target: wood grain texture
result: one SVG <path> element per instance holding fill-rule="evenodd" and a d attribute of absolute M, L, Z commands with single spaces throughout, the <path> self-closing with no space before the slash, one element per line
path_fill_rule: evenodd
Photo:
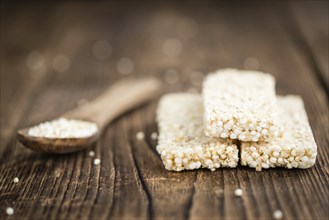
<path fill-rule="evenodd" d="M 84 2 L 52 3 L 1 3 L 1 34 L 0 44 L 1 54 L 0 77 L 1 104 L 0 183 L 0 219 L 271 219 L 273 211 L 281 209 L 285 219 L 327 219 L 329 205 L 328 96 L 328 42 L 328 12 L 323 8 L 328 4 L 321 1 L 309 3 L 302 2 L 230 3 L 226 1 L 212 2 L 201 1 L 184 3 L 172 2 L 103 2 L 95 4 Z M 272 73 L 277 78 L 277 90 L 279 94 L 294 93 L 303 97 L 310 122 L 318 147 L 318 158 L 315 166 L 305 170 L 270 169 L 259 172 L 240 166 L 236 169 L 220 169 L 214 172 L 203 170 L 176 173 L 166 171 L 155 149 L 156 143 L 150 136 L 157 128 L 155 121 L 156 100 L 122 116 L 108 126 L 98 142 L 92 148 L 79 153 L 56 156 L 39 154 L 20 147 L 15 138 L 15 133 L 18 128 L 26 127 L 57 116 L 77 106 L 79 100 L 93 98 L 118 79 L 126 77 L 117 71 L 117 61 L 123 57 L 130 57 L 134 63 L 133 77 L 152 75 L 164 80 L 164 92 L 200 90 L 200 84 L 194 84 L 192 71 L 207 73 L 218 68 L 231 67 L 260 70 Z M 26 59 L 31 51 L 39 51 L 44 57 L 46 70 L 38 74 L 26 67 Z M 111 57 L 100 62 L 92 55 L 92 46 L 99 40 L 108 40 L 112 46 Z M 172 38 L 180 40 L 183 51 L 176 57 L 166 56 L 163 51 L 164 42 Z M 59 54 L 67 55 L 70 59 L 70 67 L 67 72 L 59 73 L 52 68 L 54 57 Z M 179 74 L 179 82 L 174 84 L 165 83 L 165 74 L 168 69 L 175 69 Z M 188 36 L 180 31 L 187 24 L 197 30 L 196 35 Z M 139 130 L 145 133 L 145 140 L 137 140 L 135 135 Z M 12 216 L 6 216 L 6 207 L 13 207 L 16 213 Z M 243 189 L 243 197 L 235 197 L 233 191 L 238 188 Z M 93 158 L 101 159 L 101 165 L 93 165 Z M 96 154 L 94 158 L 89 156 L 89 150 L 94 150 Z M 20 179 L 19 183 L 12 182 L 16 176 Z"/>
<path fill-rule="evenodd" d="M 311 4 L 307 1 L 303 1 L 299 2 L 291 2 L 289 12 L 293 15 L 291 19 L 294 24 L 294 30 L 299 46 L 307 53 L 310 64 L 314 69 L 321 81 L 327 88 L 327 93 L 329 89 L 329 66 L 328 62 L 329 56 L 329 42 L 328 38 L 329 32 L 329 28 L 327 24 L 329 19 L 328 11 L 329 5 L 328 1 L 318 1 L 317 4 Z"/>

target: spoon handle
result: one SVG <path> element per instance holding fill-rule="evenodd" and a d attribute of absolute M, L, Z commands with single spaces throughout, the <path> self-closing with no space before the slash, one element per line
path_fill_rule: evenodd
<path fill-rule="evenodd" d="M 61 116 L 67 118 L 85 120 L 95 122 L 98 126 L 101 129 L 117 117 L 123 113 L 149 100 L 159 94 L 161 87 L 161 83 L 158 79 L 152 78 L 147 78 L 143 79 L 134 79 L 122 80 L 118 82 L 113 85 L 107 90 L 102 94 L 87 104 L 83 106 L 66 113 Z"/>

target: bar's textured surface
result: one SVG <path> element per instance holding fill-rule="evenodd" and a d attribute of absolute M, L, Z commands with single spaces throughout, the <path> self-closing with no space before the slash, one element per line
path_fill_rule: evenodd
<path fill-rule="evenodd" d="M 274 210 L 281 210 L 285 219 L 326 219 L 329 215 L 329 172 L 328 97 L 320 78 L 328 76 L 328 1 L 238 1 L 203 1 L 163 1 L 147 1 L 147 5 L 137 1 L 98 1 L 92 4 L 86 1 L 7 1 L 7 5 L 1 0 L 0 39 L 1 50 L 0 61 L 0 220 L 25 220 L 36 219 L 59 220 L 160 219 L 239 219 L 262 220 L 273 219 Z M 290 170 L 283 168 L 269 169 L 258 172 L 251 168 L 239 165 L 235 168 L 220 168 L 213 172 L 207 169 L 178 172 L 166 171 L 156 148 L 157 142 L 151 135 L 158 130 L 155 116 L 158 100 L 127 113 L 110 124 L 94 147 L 85 151 L 59 156 L 39 154 L 20 147 L 15 138 L 16 129 L 30 126 L 53 118 L 97 96 L 118 79 L 128 76 L 117 72 L 117 64 L 124 57 L 128 57 L 134 62 L 134 70 L 128 77 L 157 76 L 160 80 L 170 69 L 170 84 L 164 83 L 164 92 L 186 91 L 192 89 L 200 92 L 201 85 L 192 84 L 192 72 L 197 71 L 204 73 L 227 67 L 260 70 L 274 74 L 277 81 L 278 94 L 297 94 L 303 97 L 318 150 L 316 163 L 312 168 Z M 38 51 L 44 58 L 46 71 L 31 71 L 26 66 L 26 59 L 32 51 Z M 51 64 L 58 53 L 68 56 L 71 64 L 68 72 L 60 73 L 53 71 Z M 181 53 L 173 59 L 163 52 L 163 45 L 170 38 L 179 39 Z M 105 41 L 112 45 L 110 56 L 101 60 L 93 56 L 94 45 Z M 13 216 L 7 216 L 6 210 L 9 206 L 15 210 Z M 234 194 L 236 189 L 242 189 L 243 195 L 237 198 Z M 101 160 L 100 165 L 94 165 L 95 158 Z M 142 133 L 144 138 L 140 139 L 135 136 Z M 193 35 L 189 39 L 187 32 Z"/>
<path fill-rule="evenodd" d="M 243 141 L 255 141 L 272 139 L 277 137 L 279 129 L 278 119 L 275 107 L 275 79 L 271 75 L 256 71 L 245 71 L 233 69 L 224 69 L 208 75 L 203 84 L 204 120 L 204 127 L 206 136 L 236 139 Z"/>
<path fill-rule="evenodd" d="M 282 132 L 278 138 L 269 142 L 241 142 L 241 165 L 252 167 L 259 171 L 263 168 L 277 167 L 296 168 L 309 168 L 315 164 L 317 152 L 317 147 L 308 120 L 306 112 L 304 108 L 303 100 L 299 96 L 290 95 L 286 96 L 278 96 L 277 100 L 280 122 L 282 125 Z"/>
<path fill-rule="evenodd" d="M 202 99 L 201 95 L 197 94 L 181 93 L 173 93 L 165 95 L 160 99 L 157 111 L 157 119 L 159 130 L 158 144 L 156 148 L 161 157 L 166 169 L 171 170 L 180 171 L 185 169 L 190 170 L 201 168 L 207 168 L 213 171 L 217 168 L 222 167 L 236 167 L 238 163 L 238 149 L 235 143 L 231 140 L 227 140 L 215 138 L 207 137 L 204 135 L 202 118 L 203 114 Z"/>

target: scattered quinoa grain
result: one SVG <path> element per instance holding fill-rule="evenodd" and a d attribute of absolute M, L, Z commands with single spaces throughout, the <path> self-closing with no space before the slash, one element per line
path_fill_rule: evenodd
<path fill-rule="evenodd" d="M 19 182 L 19 178 L 15 177 L 17 178 L 14 178 L 13 182 L 14 180 L 14 183 L 18 183 Z"/>
<path fill-rule="evenodd" d="M 240 197 L 241 197 L 243 193 L 242 189 L 238 188 L 240 189 L 237 189 L 234 191 L 234 195 Z"/>
<path fill-rule="evenodd" d="M 156 140 L 158 136 L 157 132 L 153 132 L 151 135 L 151 139 L 154 140 Z"/>
<path fill-rule="evenodd" d="M 140 131 L 136 133 L 136 136 L 137 140 L 143 140 L 145 136 L 144 132 Z"/>
<path fill-rule="evenodd" d="M 95 152 L 94 151 L 90 151 L 89 154 L 90 157 L 94 157 L 95 156 Z"/>
<path fill-rule="evenodd" d="M 14 213 L 14 209 L 12 207 L 8 207 L 6 210 L 7 215 L 13 215 Z"/>
<path fill-rule="evenodd" d="M 283 215 L 283 214 L 281 210 L 276 210 L 275 212 L 274 210 L 273 217 L 275 219 L 282 219 Z"/>
<path fill-rule="evenodd" d="M 101 161 L 100 159 L 94 159 L 94 165 L 98 165 L 102 162 Z"/>

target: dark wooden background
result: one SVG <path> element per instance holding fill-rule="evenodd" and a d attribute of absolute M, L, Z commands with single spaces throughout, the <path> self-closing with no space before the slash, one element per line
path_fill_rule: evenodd
<path fill-rule="evenodd" d="M 324 219 L 329 216 L 328 187 L 329 174 L 328 122 L 328 1 L 263 1 L 251 2 L 205 1 L 165 2 L 102 1 L 94 4 L 86 2 L 48 3 L 38 1 L 33 3 L 1 2 L 1 134 L 0 157 L 0 219 L 220 219 L 271 219 L 274 210 L 281 209 L 285 219 Z M 125 76 L 118 72 L 116 66 L 120 57 L 129 57 L 135 64 L 133 73 L 128 76 L 138 76 L 152 75 L 163 79 L 167 70 L 173 68 L 179 72 L 179 81 L 173 85 L 164 81 L 165 91 L 200 91 L 200 85 L 191 83 L 191 72 L 196 71 L 207 73 L 218 68 L 231 67 L 246 69 L 258 69 L 272 73 L 277 79 L 277 91 L 281 94 L 296 93 L 303 97 L 318 147 L 318 158 L 315 166 L 306 170 L 271 169 L 260 172 L 244 167 L 233 169 L 220 169 L 214 172 L 203 170 L 176 173 L 165 170 L 155 150 L 156 142 L 150 138 L 150 134 L 157 130 L 154 115 L 156 101 L 128 113 L 118 119 L 108 127 L 96 146 L 91 148 L 102 161 L 100 166 L 93 165 L 93 158 L 88 156 L 89 150 L 75 154 L 56 156 L 39 154 L 20 147 L 15 138 L 17 129 L 35 124 L 55 117 L 76 106 L 80 99 L 91 99 L 99 94 L 116 80 Z M 107 40 L 112 46 L 112 52 L 109 58 L 103 61 L 94 58 L 91 47 L 99 40 Z M 177 57 L 166 56 L 163 50 L 163 43 L 170 38 L 179 39 L 183 49 Z M 26 60 L 31 51 L 39 51 L 44 59 L 44 69 L 32 70 L 26 66 Z M 52 67 L 53 58 L 59 54 L 64 54 L 70 58 L 70 68 L 65 72 L 56 72 Z M 181 34 L 182 22 L 188 23 L 193 35 Z M 139 130 L 145 132 L 146 140 L 137 141 L 135 135 Z M 241 198 L 234 197 L 234 191 L 241 187 L 244 193 Z M 14 216 L 8 217 L 5 211 L 7 207 L 14 207 Z M 12 182 L 16 176 L 20 179 L 19 183 Z"/>

